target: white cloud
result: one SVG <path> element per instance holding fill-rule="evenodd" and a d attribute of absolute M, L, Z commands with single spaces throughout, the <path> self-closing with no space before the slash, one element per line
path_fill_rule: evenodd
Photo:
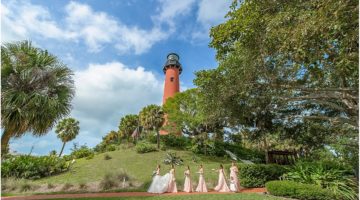
<path fill-rule="evenodd" d="M 191 10 L 195 0 L 183 0 L 174 2 L 173 0 L 160 0 L 158 1 L 160 5 L 158 9 L 159 14 L 153 17 L 154 21 L 160 24 L 165 23 L 166 23 L 173 29 L 175 26 L 175 21 L 174 21 L 176 17 L 181 16 L 187 15 Z"/>
<path fill-rule="evenodd" d="M 41 36 L 51 38 L 63 38 L 67 35 L 57 26 L 55 22 L 51 20 L 50 14 L 47 10 L 40 6 L 34 5 L 28 3 L 18 4 L 17 1 L 11 1 L 7 5 L 1 4 L 1 37 L 2 35 L 1 41 L 11 41 L 23 39 L 27 39 L 31 33 L 35 33 Z"/>
<path fill-rule="evenodd" d="M 224 21 L 225 21 L 225 16 L 229 10 L 229 6 L 231 5 L 231 1 L 229 0 L 201 0 L 198 5 L 199 8 L 197 14 L 197 22 L 201 24 L 203 26 L 193 31 L 192 35 L 193 39 L 203 39 L 208 38 L 210 28 Z"/>
<path fill-rule="evenodd" d="M 141 108 L 149 104 L 159 104 L 162 98 L 163 80 L 159 80 L 152 72 L 146 70 L 142 67 L 138 67 L 134 69 L 130 68 L 119 62 L 111 62 L 103 64 L 92 64 L 85 70 L 75 72 L 75 78 L 76 94 L 73 103 L 74 109 L 71 115 L 80 120 L 81 127 L 84 127 L 83 131 L 87 131 L 89 135 L 96 136 L 96 138 L 101 139 L 100 134 L 104 134 L 109 131 L 117 128 L 120 118 L 124 115 L 132 113 L 137 114 Z"/>
<path fill-rule="evenodd" d="M 81 145 L 85 143 L 89 146 L 93 147 L 100 142 L 103 136 L 111 130 L 117 130 L 120 118 L 127 114 L 138 114 L 142 107 L 151 104 L 160 104 L 162 99 L 163 89 L 163 78 L 158 78 L 150 71 L 146 71 L 143 67 L 131 68 L 119 62 L 115 61 L 103 64 L 90 64 L 86 69 L 75 72 L 75 79 L 76 94 L 73 101 L 73 108 L 71 116 L 80 121 L 80 132 L 76 139 L 68 143 L 65 148 L 65 153 L 69 153 L 73 142 L 77 142 Z M 34 144 L 35 148 L 34 151 L 41 154 L 45 154 L 54 149 L 59 152 L 61 148 L 61 141 L 56 136 L 54 129 L 46 135 L 38 138 L 31 137 L 31 134 L 18 139 L 13 139 L 10 145 L 11 150 L 15 150 L 19 152 L 27 153 Z"/>
<path fill-rule="evenodd" d="M 132 52 L 139 54 L 146 52 L 157 42 L 167 39 L 171 32 L 163 31 L 157 24 L 149 30 L 142 29 L 136 26 L 129 26 L 124 24 L 119 20 L 103 12 L 94 11 L 89 5 L 76 2 L 71 2 L 66 5 L 64 20 L 60 19 L 54 20 L 47 8 L 21 1 L 14 1 L 6 4 L 1 4 L 2 29 L 1 34 L 1 41 L 4 42 L 33 38 L 35 36 L 60 40 L 73 41 L 75 42 L 82 41 L 89 47 L 89 52 L 100 52 L 106 43 L 112 45 L 122 53 L 127 53 Z M 59 22 L 65 22 L 63 25 Z"/>

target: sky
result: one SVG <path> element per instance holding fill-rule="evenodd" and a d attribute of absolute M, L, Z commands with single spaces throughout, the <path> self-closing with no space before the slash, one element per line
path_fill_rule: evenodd
<path fill-rule="evenodd" d="M 31 40 L 34 46 L 48 50 L 74 71 L 75 91 L 75 96 L 72 102 L 72 112 L 68 117 L 73 117 L 80 121 L 80 129 L 79 136 L 65 146 L 64 153 L 69 154 L 73 142 L 91 147 L 101 142 L 102 137 L 112 130 L 118 130 L 118 125 L 121 117 L 127 114 L 138 114 L 141 108 L 150 104 L 156 104 L 161 105 L 164 77 L 162 67 L 166 60 L 166 55 L 171 52 L 179 54 L 183 70 L 180 79 L 180 86 L 182 91 L 193 87 L 194 72 L 204 69 L 216 68 L 217 64 L 215 57 L 215 50 L 208 46 L 210 41 L 209 34 L 210 28 L 225 21 L 225 17 L 232 0 L 109 0 L 105 1 L 97 0 L 77 1 L 35 0 L 29 1 L 1 0 L 1 43 L 25 40 Z M 52 129 L 47 135 L 40 137 L 34 137 L 29 133 L 22 137 L 10 140 L 10 151 L 21 153 L 29 153 L 33 146 L 33 155 L 46 155 L 52 150 L 60 151 L 62 144 Z"/>

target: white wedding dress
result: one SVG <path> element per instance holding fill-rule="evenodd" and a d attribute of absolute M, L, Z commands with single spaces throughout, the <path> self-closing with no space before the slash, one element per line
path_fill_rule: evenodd
<path fill-rule="evenodd" d="M 148 190 L 149 193 L 164 193 L 166 192 L 168 188 L 168 184 L 170 180 L 170 174 L 168 173 L 163 176 L 160 176 L 159 170 L 157 170 L 156 174 L 153 178 L 152 182 Z"/>

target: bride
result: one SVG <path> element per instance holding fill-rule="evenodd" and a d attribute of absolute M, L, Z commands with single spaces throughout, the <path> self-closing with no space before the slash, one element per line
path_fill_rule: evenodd
<path fill-rule="evenodd" d="M 151 184 L 148 190 L 149 193 L 163 193 L 167 192 L 168 188 L 168 186 L 170 179 L 171 178 L 169 173 L 165 174 L 164 176 L 160 176 L 160 165 L 158 165 L 156 171 L 154 171 L 155 176 L 154 176 Z"/>

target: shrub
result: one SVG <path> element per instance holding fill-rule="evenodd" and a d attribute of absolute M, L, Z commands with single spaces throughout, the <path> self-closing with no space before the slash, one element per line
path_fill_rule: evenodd
<path fill-rule="evenodd" d="M 36 179 L 48 176 L 66 171 L 69 169 L 70 163 L 65 161 L 64 159 L 53 156 L 37 156 L 21 155 L 19 156 L 12 156 L 7 159 L 2 161 L 1 174 L 2 177 L 13 177 L 17 178 Z"/>
<path fill-rule="evenodd" d="M 136 145 L 136 151 L 139 153 L 145 153 L 150 152 L 157 151 L 156 145 L 151 144 L 145 141 L 140 141 L 142 142 L 138 142 Z"/>
<path fill-rule="evenodd" d="M 56 186 L 51 183 L 48 183 L 47 186 L 48 189 L 56 188 L 54 187 Z"/>
<path fill-rule="evenodd" d="M 277 196 L 281 196 L 299 199 L 302 200 L 326 200 L 335 199 L 335 197 L 331 191 L 324 189 L 319 186 L 311 184 L 306 184 L 298 183 L 291 181 L 270 181 L 265 184 L 267 191 L 271 194 Z"/>
<path fill-rule="evenodd" d="M 90 159 L 93 154 L 94 156 L 94 151 L 85 145 L 82 145 L 81 147 L 72 151 L 71 155 L 73 158 L 77 158 L 77 159 L 86 157 L 90 157 Z"/>
<path fill-rule="evenodd" d="M 275 180 L 279 180 L 280 177 L 286 172 L 286 168 L 282 166 L 273 164 L 267 164 L 269 165 L 263 164 L 242 164 L 240 165 L 239 166 L 239 174 L 240 184 L 244 187 L 263 187 L 267 181 Z"/>
<path fill-rule="evenodd" d="M 105 175 L 103 179 L 100 183 L 100 187 L 104 190 L 108 190 L 118 186 L 118 180 L 112 175 L 114 174 L 109 173 Z"/>
<path fill-rule="evenodd" d="M 79 186 L 80 189 L 86 189 L 87 187 L 86 183 L 80 183 Z"/>
<path fill-rule="evenodd" d="M 231 151 L 233 153 L 239 158 L 246 160 L 249 160 L 255 163 L 264 163 L 265 161 L 265 157 L 264 153 L 259 151 L 245 148 L 239 145 L 237 145 L 226 142 L 207 140 L 205 140 L 201 138 L 196 138 L 192 140 L 192 142 L 191 151 L 196 154 L 200 154 L 220 157 L 227 156 L 225 150 Z"/>
<path fill-rule="evenodd" d="M 354 200 L 357 199 L 357 185 L 351 176 L 348 175 L 348 171 L 344 167 L 340 165 L 327 162 L 297 162 L 294 166 L 290 168 L 288 173 L 284 174 L 283 179 L 289 180 L 301 183 L 315 184 L 323 188 L 331 190 L 334 194 L 342 199 Z"/>
<path fill-rule="evenodd" d="M 115 146 L 117 145 L 111 144 L 106 146 L 106 150 L 107 152 L 110 151 L 115 151 L 117 147 Z"/>
<path fill-rule="evenodd" d="M 191 140 L 189 138 L 182 136 L 176 136 L 172 134 L 168 134 L 170 135 L 162 135 L 161 138 L 162 143 L 167 147 L 170 147 L 184 150 L 185 149 L 191 144 Z"/>
<path fill-rule="evenodd" d="M 183 159 L 180 158 L 180 156 L 177 156 L 176 153 L 172 152 L 168 152 L 166 155 L 166 156 L 163 162 L 165 163 L 163 164 L 172 165 L 182 165 L 183 163 Z"/>
<path fill-rule="evenodd" d="M 104 156 L 104 160 L 109 160 L 113 158 L 109 155 L 107 154 L 106 154 Z"/>
<path fill-rule="evenodd" d="M 72 186 L 73 188 L 73 185 L 69 183 L 67 183 L 63 186 L 62 190 L 64 191 L 69 190 Z"/>

